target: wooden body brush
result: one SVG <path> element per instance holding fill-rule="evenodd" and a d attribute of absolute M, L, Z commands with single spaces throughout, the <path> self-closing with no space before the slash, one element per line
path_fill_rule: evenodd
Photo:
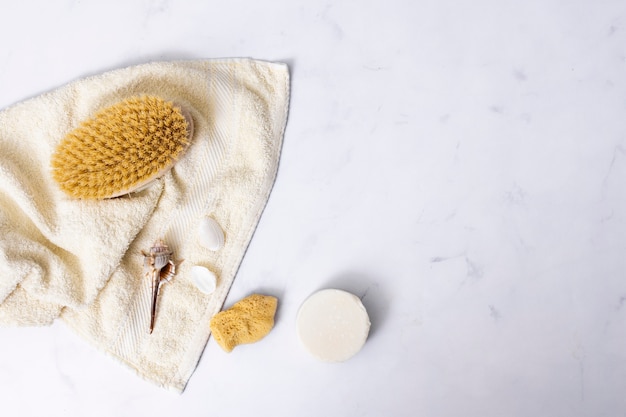
<path fill-rule="evenodd" d="M 130 98 L 99 111 L 90 119 L 83 122 L 75 129 L 67 134 L 58 145 L 51 159 L 52 176 L 63 191 L 72 197 L 86 199 L 100 199 L 116 197 L 139 190 L 167 172 L 187 149 L 193 134 L 193 121 L 188 113 L 172 103 L 155 96 L 141 96 Z"/>

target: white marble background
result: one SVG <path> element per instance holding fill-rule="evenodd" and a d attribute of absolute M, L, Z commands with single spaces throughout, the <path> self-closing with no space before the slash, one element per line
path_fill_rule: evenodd
<path fill-rule="evenodd" d="M 225 354 L 212 340 L 182 397 L 152 386 L 87 345 L 60 323 L 48 328 L 0 329 L 0 414 L 8 416 L 532 416 L 626 416 L 626 6 L 624 1 L 586 0 L 491 0 L 231 1 L 3 1 L 0 16 L 0 107 L 5 107 L 80 77 L 151 60 L 246 57 L 289 62 L 293 75 L 291 111 L 276 186 L 226 304 L 257 291 L 280 297 L 276 328 L 264 341 Z M 336 286 L 361 295 L 372 319 L 372 335 L 362 351 L 345 364 L 328 365 L 314 361 L 299 347 L 293 326 L 299 304 L 313 291 Z"/>

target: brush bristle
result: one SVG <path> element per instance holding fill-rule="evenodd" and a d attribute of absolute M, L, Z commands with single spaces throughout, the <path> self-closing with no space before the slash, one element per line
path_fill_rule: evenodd
<path fill-rule="evenodd" d="M 75 198 L 92 199 L 107 198 L 138 187 L 157 176 L 173 164 L 186 149 L 189 143 L 189 124 L 179 108 L 175 107 L 172 103 L 155 96 L 133 97 L 99 111 L 91 118 L 66 135 L 60 143 L 51 159 L 52 175 L 63 191 Z"/>

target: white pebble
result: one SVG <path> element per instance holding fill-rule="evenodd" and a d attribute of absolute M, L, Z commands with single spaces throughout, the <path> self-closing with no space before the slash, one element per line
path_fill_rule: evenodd
<path fill-rule="evenodd" d="M 224 244 L 224 232 L 218 223 L 213 219 L 209 217 L 204 217 L 200 222 L 198 230 L 198 239 L 200 244 L 207 249 L 212 251 L 216 251 L 222 248 Z"/>
<path fill-rule="evenodd" d="M 217 278 L 215 274 L 207 268 L 200 266 L 195 265 L 191 269 L 191 277 L 193 282 L 200 291 L 206 294 L 211 294 L 215 291 L 216 287 Z"/>

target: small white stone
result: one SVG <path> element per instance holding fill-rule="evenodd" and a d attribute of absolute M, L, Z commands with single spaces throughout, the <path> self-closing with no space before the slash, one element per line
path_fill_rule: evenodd
<path fill-rule="evenodd" d="M 191 277 L 193 282 L 200 291 L 206 294 L 211 294 L 215 291 L 216 287 L 217 279 L 216 275 L 208 269 L 204 267 L 196 265 L 191 268 Z"/>
<path fill-rule="evenodd" d="M 222 248 L 224 244 L 224 233 L 219 224 L 213 219 L 209 217 L 204 217 L 200 222 L 198 230 L 198 239 L 200 244 L 207 249 L 212 251 L 216 251 Z"/>

